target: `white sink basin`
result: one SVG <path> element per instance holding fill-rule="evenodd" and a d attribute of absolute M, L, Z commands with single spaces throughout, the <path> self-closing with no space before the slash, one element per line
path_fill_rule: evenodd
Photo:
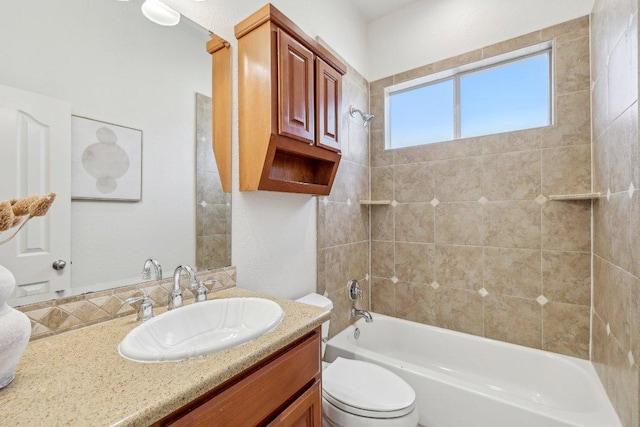
<path fill-rule="evenodd" d="M 248 342 L 274 329 L 284 317 L 284 312 L 278 304 L 270 300 L 259 298 L 229 298 L 196 303 L 167 312 L 145 322 L 134 329 L 123 339 L 119 346 L 120 355 L 130 360 L 141 362 L 153 362 L 178 361 L 222 351 Z"/>

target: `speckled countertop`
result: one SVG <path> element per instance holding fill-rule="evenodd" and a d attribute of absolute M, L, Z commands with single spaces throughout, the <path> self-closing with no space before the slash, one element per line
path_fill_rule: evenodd
<path fill-rule="evenodd" d="M 134 315 L 36 341 L 29 344 L 19 364 L 14 382 L 8 387 L 0 391 L 0 424 L 16 426 L 105 426 L 109 425 L 128 426 L 147 426 L 171 413 L 322 324 L 329 316 L 322 309 L 291 301 L 270 297 L 238 288 L 232 288 L 212 294 L 211 298 L 248 297 L 257 296 L 274 300 L 283 308 L 285 315 L 280 325 L 268 334 L 239 347 L 200 358 L 179 362 L 155 363 L 138 363 L 121 358 L 116 347 L 129 331 L 139 324 Z"/>

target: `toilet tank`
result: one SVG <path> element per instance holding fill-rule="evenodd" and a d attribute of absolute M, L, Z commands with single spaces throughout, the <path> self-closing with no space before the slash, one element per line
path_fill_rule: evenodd
<path fill-rule="evenodd" d="M 299 302 L 319 307 L 324 309 L 327 311 L 331 311 L 333 307 L 332 301 L 328 298 L 318 294 L 314 293 L 305 296 L 296 300 L 298 302 Z M 327 321 L 322 324 L 321 328 L 322 348 L 322 357 L 324 357 L 325 350 L 329 332 L 330 321 Z"/>

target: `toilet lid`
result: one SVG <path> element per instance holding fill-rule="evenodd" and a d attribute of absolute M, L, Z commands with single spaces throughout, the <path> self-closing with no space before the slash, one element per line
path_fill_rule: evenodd
<path fill-rule="evenodd" d="M 386 369 L 371 363 L 341 358 L 339 357 L 328 367 L 323 372 L 323 396 L 331 403 L 343 410 L 350 413 L 375 418 L 391 418 L 406 415 L 413 410 L 415 402 L 415 392 L 403 379 Z"/>

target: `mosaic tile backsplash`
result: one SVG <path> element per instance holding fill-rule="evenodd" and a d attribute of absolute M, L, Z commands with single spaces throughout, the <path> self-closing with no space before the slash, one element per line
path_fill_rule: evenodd
<path fill-rule="evenodd" d="M 147 294 L 150 298 L 154 307 L 166 307 L 168 303 L 168 296 L 173 287 L 173 278 L 166 278 L 158 281 L 154 281 L 66 298 L 22 306 L 16 308 L 26 314 L 30 319 L 32 328 L 31 341 L 107 321 L 120 317 L 135 314 L 138 302 L 134 305 L 124 304 L 126 299 Z M 216 280 L 213 284 L 206 285 L 211 292 L 215 292 L 236 286 L 236 270 L 234 266 L 220 269 L 199 271 L 196 275 L 199 281 L 205 281 Z M 195 297 L 188 287 L 188 278 L 184 275 L 181 279 L 181 284 L 186 302 Z"/>

